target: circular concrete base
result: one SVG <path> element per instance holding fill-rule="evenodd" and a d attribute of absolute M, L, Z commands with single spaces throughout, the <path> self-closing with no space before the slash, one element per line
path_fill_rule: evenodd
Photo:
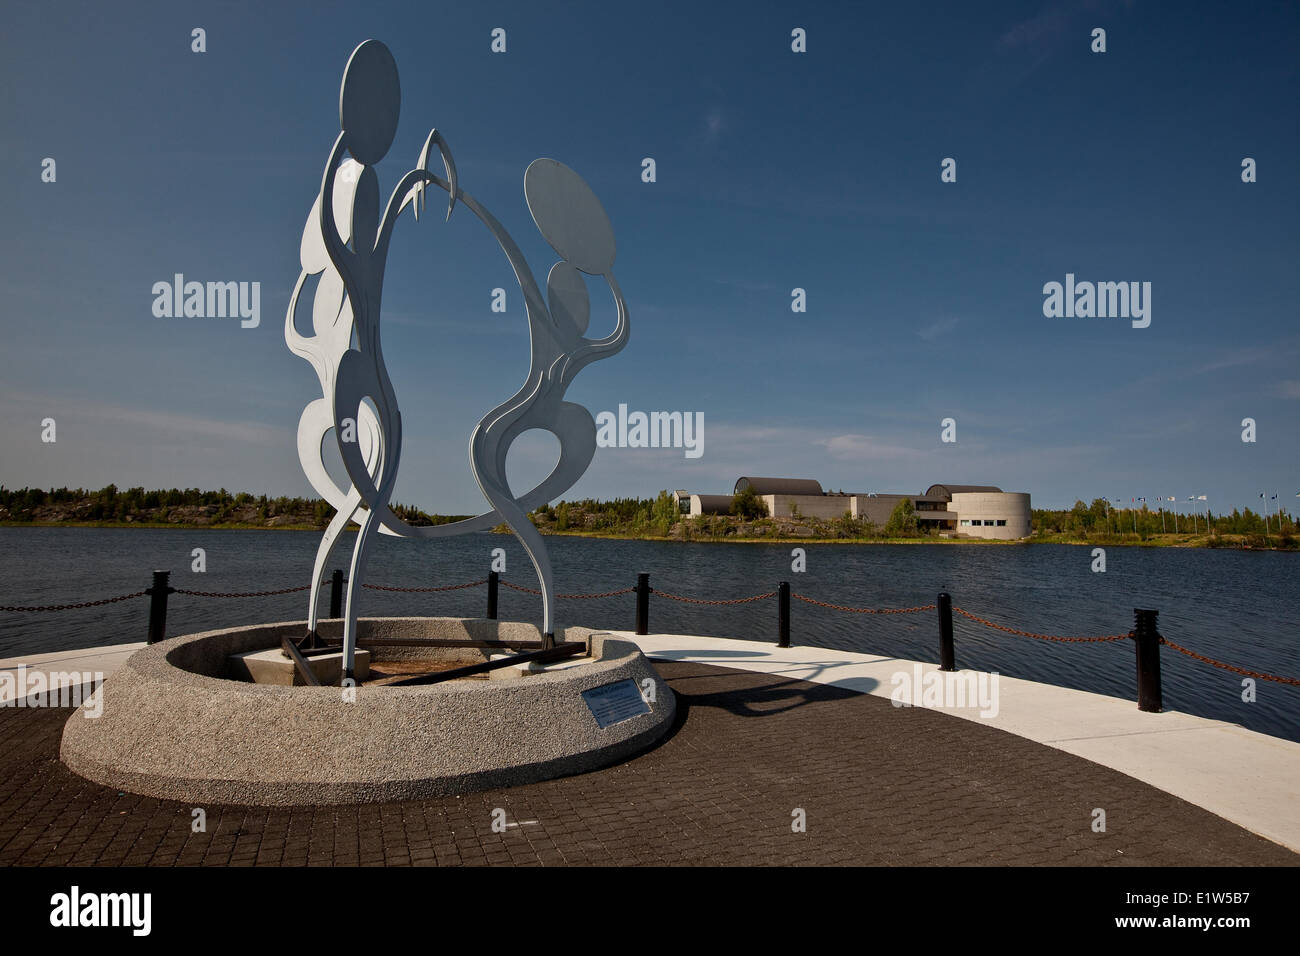
<path fill-rule="evenodd" d="M 634 643 L 584 628 L 566 628 L 556 639 L 588 643 L 589 656 L 512 679 L 461 680 L 423 686 L 354 688 L 262 685 L 229 679 L 230 654 L 278 646 L 282 636 L 301 637 L 303 623 L 294 622 L 219 630 L 176 638 L 140 650 L 101 686 L 102 715 L 94 718 L 95 699 L 71 715 L 64 728 L 60 757 L 71 770 L 96 782 L 137 793 L 198 804 L 299 805 L 401 800 L 521 784 L 597 769 L 651 746 L 670 728 L 675 709 L 674 696 Z M 447 618 L 378 618 L 358 621 L 359 639 L 442 638 L 538 641 L 538 629 L 526 624 Z M 479 650 L 414 647 L 382 648 L 371 645 L 372 660 L 484 656 Z M 622 691 L 636 713 L 600 727 L 594 712 L 611 691 Z M 652 692 L 644 707 L 637 706 L 625 682 Z M 323 637 L 338 631 L 338 622 L 323 622 Z"/>

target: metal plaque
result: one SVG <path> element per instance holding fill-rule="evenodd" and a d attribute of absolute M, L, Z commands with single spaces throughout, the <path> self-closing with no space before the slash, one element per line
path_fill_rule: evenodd
<path fill-rule="evenodd" d="M 582 696 L 601 729 L 637 716 L 650 713 L 650 708 L 632 679 L 623 680 L 581 692 Z"/>

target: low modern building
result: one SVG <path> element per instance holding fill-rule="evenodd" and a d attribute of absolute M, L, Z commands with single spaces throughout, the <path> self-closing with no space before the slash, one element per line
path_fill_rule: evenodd
<path fill-rule="evenodd" d="M 902 500 L 910 500 L 918 523 L 949 535 L 1013 540 L 1029 536 L 1032 531 L 1030 494 L 1026 493 L 1008 493 L 995 486 L 944 484 L 933 484 L 922 494 L 852 494 L 824 491 L 819 482 L 809 479 L 745 477 L 736 482 L 733 495 L 702 495 L 679 491 L 675 496 L 683 513 L 694 515 L 729 513 L 734 495 L 748 489 L 763 499 L 771 516 L 784 518 L 803 517 L 831 520 L 847 515 L 882 528 Z"/>

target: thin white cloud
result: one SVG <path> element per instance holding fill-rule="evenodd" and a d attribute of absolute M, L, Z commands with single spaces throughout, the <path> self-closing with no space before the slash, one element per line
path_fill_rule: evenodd
<path fill-rule="evenodd" d="M 705 116 L 703 120 L 704 140 L 711 145 L 718 142 L 723 131 L 726 127 L 726 122 L 720 107 L 713 107 Z"/>
<path fill-rule="evenodd" d="M 923 453 L 917 449 L 883 442 L 871 436 L 860 434 L 842 434 L 816 440 L 815 444 L 823 447 L 832 458 L 842 461 L 863 462 L 896 461 L 923 456 Z"/>
<path fill-rule="evenodd" d="M 1264 361 L 1276 354 L 1275 350 L 1257 347 L 1248 347 L 1227 352 L 1214 361 L 1195 369 L 1198 374 L 1229 368 L 1256 364 Z"/>
<path fill-rule="evenodd" d="M 1058 41 L 1069 27 L 1072 13 L 1062 5 L 1051 5 L 1032 17 L 1014 24 L 1005 31 L 1000 38 L 1000 46 L 1008 49 L 1035 48 Z"/>
<path fill-rule="evenodd" d="M 94 405 L 82 407 L 79 411 L 84 417 L 150 430 L 156 433 L 172 432 L 185 437 L 200 437 L 238 443 L 270 446 L 282 443 L 293 436 L 289 429 L 252 422 L 174 414 L 146 409 Z"/>
<path fill-rule="evenodd" d="M 960 319 L 955 317 L 937 321 L 929 325 L 917 330 L 917 335 L 927 341 L 932 341 L 952 331 L 959 324 Z"/>
<path fill-rule="evenodd" d="M 5 404 L 36 406 L 56 419 L 61 429 L 78 421 L 110 426 L 123 426 L 137 432 L 146 446 L 177 439 L 202 439 L 262 446 L 275 446 L 294 441 L 293 427 L 268 425 L 264 423 L 165 412 L 150 408 L 128 407 L 95 402 L 10 393 L 4 396 Z"/>
<path fill-rule="evenodd" d="M 776 284 L 768 281 L 758 281 L 721 277 L 713 277 L 716 283 L 747 292 L 764 293 L 773 292 L 778 288 Z"/>

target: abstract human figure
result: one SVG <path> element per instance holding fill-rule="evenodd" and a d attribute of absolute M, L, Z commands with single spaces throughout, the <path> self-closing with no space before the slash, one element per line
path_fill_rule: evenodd
<path fill-rule="evenodd" d="M 336 511 L 318 547 L 313 580 L 320 584 L 339 536 L 356 514 L 367 511 L 360 494 L 350 483 L 348 492 L 339 488 L 325 467 L 321 449 L 326 436 L 335 429 L 332 398 L 335 372 L 344 352 L 350 347 L 354 328 L 350 304 L 340 274 L 331 263 L 320 231 L 319 196 L 307 217 L 300 248 L 302 270 L 292 294 L 286 315 L 285 338 L 290 350 L 310 361 L 318 374 L 323 397 L 310 403 L 304 410 L 298 428 L 298 451 L 307 477 L 312 486 Z M 336 229 L 345 244 L 350 239 L 352 206 L 361 165 L 351 158 L 341 164 L 333 187 L 333 210 Z M 379 445 L 379 425 L 370 406 L 362 404 L 354 433 L 370 476 L 375 479 Z M 319 275 L 312 311 L 313 336 L 301 335 L 295 324 L 299 300 L 308 278 Z M 316 634 L 319 617 L 320 588 L 309 591 L 308 634 Z M 391 534 L 401 533 L 384 526 L 381 531 Z"/>
<path fill-rule="evenodd" d="M 537 295 L 525 294 L 532 346 L 529 376 L 515 395 L 488 413 L 474 430 L 470 442 L 472 467 L 481 491 L 523 543 L 541 582 L 545 642 L 554 640 L 554 604 L 552 572 L 544 541 L 526 514 L 534 505 L 516 500 L 506 480 L 506 461 L 511 443 L 531 428 L 549 431 L 560 441 L 560 458 L 551 475 L 540 485 L 549 500 L 574 484 L 590 464 L 596 449 L 596 424 L 586 407 L 563 400 L 566 390 L 582 367 L 618 352 L 626 343 L 629 330 L 626 304 L 611 271 L 616 253 L 613 232 L 605 211 L 585 182 L 569 168 L 551 159 L 537 159 L 525 172 L 525 195 L 536 226 L 562 260 L 551 268 L 547 282 L 548 310 Z M 618 317 L 613 334 L 598 340 L 584 338 L 590 319 L 589 297 L 581 273 L 604 277 L 614 296 Z"/>
<path fill-rule="evenodd" d="M 386 45 L 370 39 L 355 49 L 346 67 L 340 95 L 340 131 L 325 167 L 317 207 L 320 235 L 330 263 L 341 280 L 352 320 L 346 349 L 324 352 L 333 386 L 325 393 L 332 399 L 330 411 L 336 443 L 352 488 L 331 527 L 335 538 L 355 513 L 360 526 L 349 569 L 344 631 L 344 678 L 352 677 L 355 655 L 357 598 L 373 536 L 383 521 L 396 519 L 387 505 L 396 479 L 402 440 L 400 411 L 382 356 L 379 322 L 386 256 L 405 190 L 393 193 L 381 221 L 377 177 L 372 167 L 385 156 L 396 133 L 400 104 L 400 89 L 396 65 Z M 350 154 L 357 167 L 349 166 L 349 178 L 356 176 L 350 210 L 350 249 L 332 211 L 320 197 L 334 197 L 337 176 L 346 154 Z M 419 162 L 426 165 L 432 145 L 438 145 L 454 188 L 455 170 L 445 143 L 435 129 L 427 140 Z M 333 542 L 328 530 L 317 559 L 317 584 Z M 305 437 L 300 428 L 300 458 L 315 460 L 315 456 L 302 456 L 304 436 L 309 442 L 315 431 L 314 420 Z"/>
<path fill-rule="evenodd" d="M 308 480 L 316 491 L 336 510 L 318 548 L 313 581 L 319 584 L 339 536 L 361 506 L 359 493 L 354 487 L 345 492 L 336 485 L 324 465 L 321 448 L 326 435 L 334 429 L 333 390 L 335 372 L 344 352 L 350 347 L 353 331 L 351 306 L 344 292 L 343 280 L 330 261 L 320 230 L 319 195 L 308 217 L 300 248 L 301 272 L 290 299 L 285 326 L 286 342 L 291 350 L 311 362 L 319 378 L 323 397 L 310 403 L 301 415 L 297 436 L 299 456 Z M 335 179 L 332 208 L 336 227 L 345 242 L 350 237 L 352 206 L 359 164 L 349 159 L 343 165 L 342 174 Z M 379 446 L 378 423 L 368 404 L 362 406 L 355 430 L 368 471 L 375 475 Z M 312 311 L 313 336 L 303 336 L 294 325 L 298 302 L 307 278 L 319 274 Z M 308 633 L 317 633 L 320 587 L 310 589 Z"/>
<path fill-rule="evenodd" d="M 554 633 L 553 577 L 544 541 L 526 515 L 529 511 L 561 495 L 582 477 L 596 450 L 596 424 L 586 407 L 563 400 L 566 390 L 582 367 L 621 350 L 629 337 L 628 308 L 611 271 L 616 252 L 612 227 L 597 197 L 575 172 L 553 159 L 537 159 L 525 171 L 525 195 L 536 226 L 562 259 L 550 270 L 545 301 L 524 256 L 501 224 L 467 192 L 423 169 L 411 171 L 399 186 L 411 182 L 403 205 L 421 200 L 425 185 L 438 185 L 478 217 L 497 239 L 513 269 L 523 293 L 531 340 L 529 375 L 516 394 L 484 415 L 470 437 L 470 460 L 475 479 L 493 509 L 470 519 L 426 528 L 414 528 L 387 514 L 382 521 L 385 527 L 407 537 L 435 538 L 486 530 L 503 520 L 522 542 L 542 585 L 544 642 L 550 644 Z M 506 477 L 506 461 L 511 444 L 520 434 L 535 429 L 549 431 L 560 441 L 560 458 L 549 476 L 521 497 L 514 496 Z M 580 272 L 603 277 L 611 289 L 618 314 L 614 331 L 603 339 L 584 338 L 590 315 L 589 297 Z"/>

